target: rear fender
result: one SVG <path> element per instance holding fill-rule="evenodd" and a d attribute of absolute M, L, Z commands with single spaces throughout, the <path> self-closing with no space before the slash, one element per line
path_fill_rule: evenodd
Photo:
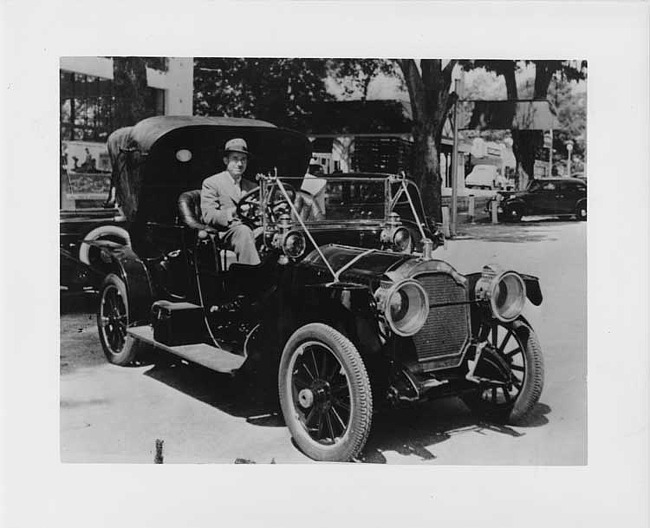
<path fill-rule="evenodd" d="M 109 260 L 110 271 L 120 277 L 125 284 L 127 291 L 129 306 L 129 323 L 148 323 L 150 318 L 150 312 L 153 296 L 152 282 L 148 270 L 143 262 L 130 247 L 122 246 L 121 247 L 103 248 L 101 257 Z"/>

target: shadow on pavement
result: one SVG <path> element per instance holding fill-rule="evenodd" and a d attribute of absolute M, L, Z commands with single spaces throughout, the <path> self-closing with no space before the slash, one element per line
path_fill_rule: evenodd
<path fill-rule="evenodd" d="M 284 423 L 279 407 L 275 377 L 265 378 L 258 374 L 240 374 L 233 376 L 218 373 L 198 365 L 187 363 L 163 352 L 156 351 L 155 363 L 144 374 L 171 387 L 233 416 L 245 418 L 250 424 L 268 427 L 282 427 Z"/>
<path fill-rule="evenodd" d="M 97 310 L 98 296 L 96 292 L 62 292 L 60 294 L 60 315 L 83 313 L 94 314 Z"/>
<path fill-rule="evenodd" d="M 435 446 L 459 435 L 484 435 L 489 432 L 507 435 L 515 438 L 525 436 L 525 432 L 518 430 L 522 428 L 537 427 L 547 424 L 548 420 L 545 415 L 552 411 L 546 404 L 537 404 L 527 421 L 519 424 L 515 428 L 507 425 L 483 421 L 471 414 L 458 398 L 450 398 L 408 408 L 392 410 L 375 416 L 371 433 L 359 462 L 382 464 L 388 462 L 383 452 L 395 452 L 402 456 L 413 456 L 423 461 L 436 459 Z"/>
<path fill-rule="evenodd" d="M 551 410 L 549 406 L 538 403 L 527 420 L 515 427 L 483 421 L 472 415 L 459 398 L 448 398 L 409 407 L 389 410 L 375 414 L 370 436 L 359 461 L 366 463 L 387 463 L 384 452 L 395 452 L 403 456 L 414 456 L 421 460 L 436 460 L 435 446 L 457 435 L 483 435 L 487 432 L 497 433 L 517 438 L 526 435 L 521 429 L 543 426 L 548 423 L 547 415 Z M 216 373 L 200 366 L 185 363 L 170 355 L 157 353 L 156 363 L 144 374 L 232 416 L 245 418 L 248 423 L 265 427 L 281 427 L 285 425 L 278 403 L 274 376 L 269 376 L 273 383 L 261 382 L 259 374 L 231 376 Z"/>
<path fill-rule="evenodd" d="M 98 337 L 94 309 L 84 309 L 89 301 L 85 299 L 77 299 L 70 304 L 66 304 L 66 311 L 61 310 L 60 325 L 60 375 L 68 375 L 81 368 L 96 367 L 106 365 L 106 361 Z"/>

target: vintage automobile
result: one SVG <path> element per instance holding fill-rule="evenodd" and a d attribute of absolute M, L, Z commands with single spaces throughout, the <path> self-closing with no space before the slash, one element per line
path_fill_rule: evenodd
<path fill-rule="evenodd" d="M 111 197 L 110 181 L 112 173 L 91 169 L 76 168 L 72 169 L 62 166 L 61 171 L 60 249 L 60 281 L 61 291 L 70 292 L 99 289 L 106 274 L 105 263 L 101 257 L 101 246 L 130 245 L 130 239 L 127 220 Z"/>
<path fill-rule="evenodd" d="M 370 432 L 374 413 L 388 406 L 407 405 L 430 398 L 460 395 L 469 407 L 485 418 L 509 422 L 524 420 L 541 395 L 544 375 L 542 352 L 535 333 L 522 314 L 527 297 L 536 306 L 543 300 L 537 278 L 492 265 L 466 276 L 432 255 L 441 239 L 426 227 L 416 186 L 401 176 L 366 175 L 308 178 L 305 174 L 312 150 L 305 136 L 261 121 L 222 118 L 156 117 L 121 132 L 112 145 L 127 168 L 117 181 L 118 198 L 130 220 L 131 247 L 103 248 L 113 267 L 101 290 L 97 318 L 99 338 L 109 362 L 124 366 L 135 360 L 144 344 L 222 373 L 246 372 L 251 365 L 261 365 L 256 375 L 273 380 L 274 395 L 297 447 L 313 460 L 350 461 L 360 456 Z M 201 222 L 200 182 L 222 166 L 219 149 L 232 137 L 245 137 L 252 152 L 248 172 L 258 175 L 258 187 L 241 198 L 237 215 L 255 230 L 262 262 L 255 266 L 239 264 L 221 242 L 219 232 Z M 407 225 L 418 230 L 417 240 L 410 235 Z"/>
<path fill-rule="evenodd" d="M 577 178 L 554 177 L 533 180 L 525 191 L 509 192 L 499 192 L 495 198 L 497 202 L 497 213 L 500 220 L 518 222 L 525 216 L 533 215 L 538 216 L 544 215 L 557 216 L 575 216 L 576 219 L 584 221 L 587 219 L 587 185 L 585 180 Z M 492 205 L 488 202 L 485 212 L 489 212 Z"/>

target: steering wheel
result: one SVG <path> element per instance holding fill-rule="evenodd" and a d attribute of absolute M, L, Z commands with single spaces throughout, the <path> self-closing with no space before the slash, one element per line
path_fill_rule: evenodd
<path fill-rule="evenodd" d="M 244 194 L 240 199 L 236 207 L 236 214 L 243 222 L 251 227 L 257 227 L 261 226 L 262 220 L 262 213 L 260 209 L 260 188 L 259 186 Z M 291 208 L 278 185 L 274 185 L 270 193 L 267 204 L 267 209 L 271 222 L 276 222 L 283 213 L 291 214 Z M 294 187 L 288 184 L 283 184 L 289 199 L 295 203 L 296 193 Z"/>
<path fill-rule="evenodd" d="M 257 227 L 261 225 L 260 203 L 260 187 L 258 186 L 242 195 L 236 206 L 236 216 L 245 224 L 249 225 L 249 227 Z"/>

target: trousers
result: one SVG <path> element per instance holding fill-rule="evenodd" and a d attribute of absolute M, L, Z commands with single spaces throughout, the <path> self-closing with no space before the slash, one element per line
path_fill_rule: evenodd
<path fill-rule="evenodd" d="M 242 264 L 256 265 L 260 263 L 260 258 L 256 248 L 253 232 L 249 227 L 240 223 L 236 223 L 230 227 L 224 232 L 223 240 L 235 253 L 237 257 L 237 261 Z"/>

